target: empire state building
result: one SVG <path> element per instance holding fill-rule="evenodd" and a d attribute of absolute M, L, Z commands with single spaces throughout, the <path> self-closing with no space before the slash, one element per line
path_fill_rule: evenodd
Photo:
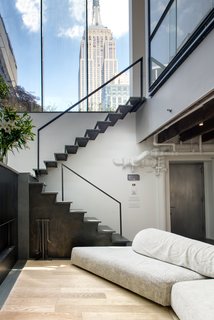
<path fill-rule="evenodd" d="M 111 30 L 102 25 L 100 11 L 100 7 L 99 0 L 93 0 L 92 22 L 88 29 L 88 33 L 84 32 L 81 42 L 80 47 L 79 76 L 79 97 L 80 99 L 84 97 L 89 93 L 96 89 L 111 78 L 118 73 L 118 62 L 116 56 L 116 47 Z M 105 110 L 106 106 L 103 106 L 103 101 L 106 100 L 105 95 L 106 90 L 100 90 L 89 98 L 88 105 L 88 111 L 96 111 Z M 86 103 L 82 103 L 79 110 L 83 111 L 86 110 Z M 88 66 L 86 69 L 86 62 L 88 59 Z M 86 41 L 86 36 L 88 36 L 88 41 Z M 86 83 L 86 79 L 88 79 L 88 83 Z M 88 78 L 86 75 L 88 72 Z M 87 90 L 87 85 L 88 87 L 88 93 Z"/>

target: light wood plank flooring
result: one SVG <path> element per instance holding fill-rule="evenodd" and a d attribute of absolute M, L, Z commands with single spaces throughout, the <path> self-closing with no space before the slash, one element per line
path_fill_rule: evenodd
<path fill-rule="evenodd" d="M 34 261 L 29 260 L 24 267 L 6 301 L 0 311 L 0 320 L 97 320 L 172 320 L 178 319 L 174 314 L 170 308 L 162 307 L 137 295 L 92 274 L 71 265 L 70 260 Z"/>

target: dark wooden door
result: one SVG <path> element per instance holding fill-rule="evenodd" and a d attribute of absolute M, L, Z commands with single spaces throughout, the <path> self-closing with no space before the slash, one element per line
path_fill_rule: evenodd
<path fill-rule="evenodd" d="M 175 163 L 170 165 L 170 197 L 171 231 L 175 233 L 195 239 L 202 240 L 205 238 L 205 221 L 204 198 L 204 178 L 203 163 Z"/>

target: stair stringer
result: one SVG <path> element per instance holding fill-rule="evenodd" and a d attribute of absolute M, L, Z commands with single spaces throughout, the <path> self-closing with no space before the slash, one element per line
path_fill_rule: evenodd
<path fill-rule="evenodd" d="M 117 236 L 115 242 L 111 236 L 116 233 L 109 228 L 103 230 L 102 226 L 99 225 L 100 221 L 95 218 L 91 219 L 84 219 L 85 212 L 74 210 L 70 211 L 70 206 L 71 202 L 57 202 L 56 200 L 57 192 L 44 192 L 44 184 L 39 182 L 29 182 L 29 203 L 30 225 L 30 258 L 70 258 L 72 248 L 76 246 L 97 246 L 120 245 L 127 245 L 128 240 Z M 49 222 L 43 226 L 39 223 L 44 220 Z M 47 230 L 47 225 L 48 225 L 49 230 Z"/>

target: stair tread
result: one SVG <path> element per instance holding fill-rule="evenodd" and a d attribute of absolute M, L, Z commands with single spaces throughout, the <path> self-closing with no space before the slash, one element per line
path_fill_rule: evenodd
<path fill-rule="evenodd" d="M 88 212 L 82 209 L 70 209 L 70 213 L 85 213 Z"/>
<path fill-rule="evenodd" d="M 84 220 L 84 222 L 94 222 L 101 223 L 101 220 L 100 220 L 95 217 L 85 217 Z"/>
<path fill-rule="evenodd" d="M 100 132 L 100 130 L 98 129 L 87 129 L 85 133 L 85 137 L 89 136 L 87 137 L 91 140 L 95 140 L 98 135 Z"/>
<path fill-rule="evenodd" d="M 69 154 L 76 154 L 78 149 L 78 146 L 76 145 L 65 145 L 65 151 Z"/>
<path fill-rule="evenodd" d="M 98 232 L 111 233 L 115 233 L 115 231 L 108 226 L 106 225 L 102 225 L 98 226 Z"/>
<path fill-rule="evenodd" d="M 76 137 L 75 141 L 75 145 L 78 145 L 80 147 L 85 147 L 87 144 L 89 140 L 89 138 L 85 137 Z"/>
<path fill-rule="evenodd" d="M 58 166 L 57 161 L 53 160 L 48 160 L 44 161 L 44 162 L 47 168 L 48 167 L 53 168 Z"/>
<path fill-rule="evenodd" d="M 110 122 L 109 126 L 110 124 L 110 126 L 114 126 L 118 120 L 122 118 L 123 114 L 121 113 L 109 113 L 106 118 L 106 120 L 109 120 Z"/>
<path fill-rule="evenodd" d="M 112 240 L 114 243 L 119 242 L 129 242 L 131 241 L 126 238 L 122 236 L 118 233 L 114 233 L 112 236 Z"/>
<path fill-rule="evenodd" d="M 89 139 L 86 137 L 76 137 L 76 140 L 84 140 L 85 141 Z"/>
<path fill-rule="evenodd" d="M 131 111 L 133 106 L 130 104 L 126 104 L 128 105 L 119 105 L 117 109 L 116 108 L 116 112 L 121 114 L 121 119 L 125 118 L 125 117 L 127 114 L 128 113 Z"/>
<path fill-rule="evenodd" d="M 29 181 L 29 184 L 36 185 L 40 185 L 45 186 L 45 183 L 44 182 L 34 181 Z"/>
<path fill-rule="evenodd" d="M 57 195 L 59 193 L 57 192 L 41 192 L 42 195 Z"/>
<path fill-rule="evenodd" d="M 66 161 L 68 156 L 68 154 L 66 153 L 54 153 L 55 159 L 58 161 Z"/>
<path fill-rule="evenodd" d="M 72 204 L 72 201 L 58 201 L 54 204 L 58 205 L 65 204 L 69 205 Z"/>
<path fill-rule="evenodd" d="M 95 130 L 97 127 L 100 131 L 100 133 L 104 133 L 108 127 L 109 125 L 110 127 L 111 123 L 112 122 L 108 121 L 103 120 L 105 121 L 97 121 L 96 125 L 95 126 Z"/>
<path fill-rule="evenodd" d="M 99 133 L 101 131 L 98 129 L 88 129 L 85 131 L 90 133 L 90 132 L 94 133 L 93 132 Z"/>
<path fill-rule="evenodd" d="M 33 169 L 36 175 L 39 175 L 48 174 L 48 170 L 46 169 L 39 169 L 39 172 L 38 169 Z"/>
<path fill-rule="evenodd" d="M 135 112 L 139 109 L 146 99 L 145 97 L 141 98 L 142 97 L 130 97 L 129 101 L 128 99 L 128 104 L 129 102 L 132 106 L 132 110 L 129 112 Z"/>
<path fill-rule="evenodd" d="M 112 117 L 112 118 L 119 119 L 121 118 L 122 114 L 120 113 L 115 113 L 117 112 L 113 113 L 109 113 L 106 118 L 106 121 L 108 121 L 108 119 Z M 110 119 L 109 121 L 111 121 Z"/>

